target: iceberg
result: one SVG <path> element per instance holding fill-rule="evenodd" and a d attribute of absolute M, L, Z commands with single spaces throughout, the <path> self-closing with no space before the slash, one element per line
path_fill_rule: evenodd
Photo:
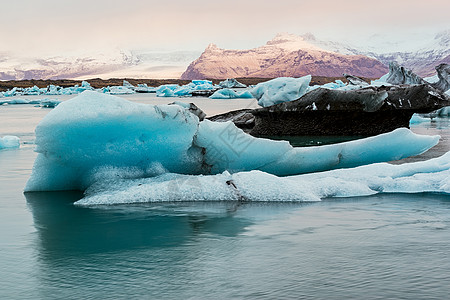
<path fill-rule="evenodd" d="M 310 74 L 301 78 L 281 77 L 257 84 L 251 91 L 251 94 L 257 99 L 260 106 L 265 107 L 273 105 L 298 99 L 308 92 L 310 83 L 312 78 Z"/>
<path fill-rule="evenodd" d="M 32 173 L 24 191 L 84 190 L 101 178 L 142 178 L 164 173 L 195 174 L 218 174 L 226 171 L 232 173 L 255 170 L 282 176 L 350 167 L 377 162 L 394 160 L 422 153 L 438 143 L 439 136 L 419 136 L 404 128 L 398 129 L 390 133 L 346 143 L 316 147 L 294 148 L 286 141 L 276 141 L 253 137 L 245 133 L 231 122 L 216 123 L 208 120 L 200 121 L 198 117 L 189 111 L 186 104 L 178 105 L 149 105 L 130 102 L 115 96 L 87 91 L 62 103 L 46 115 L 36 128 L 36 151 L 38 155 L 34 164 Z"/>
<path fill-rule="evenodd" d="M 134 90 L 124 86 L 109 86 L 103 90 L 104 93 L 108 93 L 112 95 L 117 95 L 130 94 L 134 94 L 135 92 Z"/>
<path fill-rule="evenodd" d="M 159 86 L 156 91 L 158 97 L 181 97 L 185 96 L 187 97 L 192 96 L 193 93 L 197 92 L 214 90 L 217 87 L 212 84 L 212 81 L 206 80 L 194 80 L 188 84 L 181 86 L 174 84 L 170 84 Z"/>
<path fill-rule="evenodd" d="M 60 93 L 61 87 L 53 85 L 49 85 L 47 88 L 47 92 L 44 94 L 49 95 L 59 95 L 61 92 Z"/>
<path fill-rule="evenodd" d="M 444 118 L 445 117 L 450 117 L 450 106 L 445 106 L 447 107 L 444 107 L 436 111 L 437 116 Z"/>
<path fill-rule="evenodd" d="M 174 91 L 180 88 L 181 87 L 177 84 L 166 84 L 168 85 L 163 85 L 159 86 L 156 90 L 157 97 L 175 97 Z"/>
<path fill-rule="evenodd" d="M 0 105 L 6 104 L 11 105 L 20 104 L 18 105 L 23 104 L 30 104 L 30 101 L 25 99 L 20 99 L 20 98 L 18 99 L 14 99 L 10 100 L 0 101 Z"/>
<path fill-rule="evenodd" d="M 427 123 L 431 122 L 431 118 L 426 118 L 421 116 L 417 114 L 413 114 L 413 115 L 410 120 L 410 125 L 415 124 L 423 123 Z"/>
<path fill-rule="evenodd" d="M 220 82 L 219 85 L 220 87 L 225 88 L 244 88 L 248 87 L 246 85 L 239 82 L 235 79 L 234 78 L 230 78 Z"/>
<path fill-rule="evenodd" d="M 132 179 L 119 179 L 112 181 L 98 181 L 87 190 L 84 198 L 74 204 L 83 206 L 151 202 L 176 201 L 253 201 L 257 202 L 278 201 L 319 201 L 323 198 L 365 196 L 381 193 L 418 193 L 429 192 L 450 194 L 450 151 L 441 157 L 426 161 L 396 165 L 385 163 L 373 164 L 350 169 L 341 169 L 317 173 L 280 177 L 260 171 L 241 172 L 232 174 L 226 171 L 216 175 L 203 176 L 172 174 L 163 174 L 152 178 Z"/>
<path fill-rule="evenodd" d="M 19 88 L 15 87 L 14 88 L 5 92 L 3 92 L 3 96 L 6 97 L 12 97 L 16 95 L 18 91 L 18 89 Z"/>
<path fill-rule="evenodd" d="M 2 139 L 0 136 L 0 151 L 1 149 L 12 148 L 19 148 L 20 146 L 20 139 L 16 136 L 4 136 Z"/>
<path fill-rule="evenodd" d="M 140 93 L 156 93 L 156 88 L 152 87 L 150 87 L 146 84 L 137 84 L 139 85 L 135 88 L 135 92 Z"/>
<path fill-rule="evenodd" d="M 247 98 L 253 98 L 253 95 L 248 91 L 237 92 L 231 89 L 226 88 L 215 91 L 209 98 L 212 99 L 226 99 Z"/>
<path fill-rule="evenodd" d="M 53 99 L 44 99 L 39 103 L 41 107 L 48 108 L 54 108 L 61 103 L 61 101 Z"/>

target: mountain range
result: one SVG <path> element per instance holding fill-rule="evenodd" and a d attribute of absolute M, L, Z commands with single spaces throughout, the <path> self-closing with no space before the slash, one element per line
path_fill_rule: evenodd
<path fill-rule="evenodd" d="M 347 73 L 358 76 L 373 78 L 379 77 L 387 73 L 389 62 L 395 61 L 422 76 L 432 76 L 435 72 L 434 67 L 442 63 L 450 63 L 450 30 L 437 34 L 431 43 L 422 48 L 416 50 L 391 52 L 390 51 L 376 52 L 370 49 L 359 49 L 343 43 L 322 41 L 318 40 L 311 34 L 300 36 L 285 33 L 278 35 L 261 47 L 247 50 L 229 50 L 218 48 L 215 44 L 210 44 L 197 60 L 191 63 L 180 78 L 187 79 L 253 77 L 273 78 L 282 76 L 297 77 L 310 74 L 314 75 L 335 77 Z"/>
<path fill-rule="evenodd" d="M 424 77 L 435 74 L 434 67 L 441 63 L 450 63 L 450 30 L 446 30 L 421 43 L 413 42 L 421 47 L 407 48 L 385 43 L 381 40 L 374 43 L 376 47 L 368 48 L 358 47 L 340 42 L 318 40 L 311 33 L 300 36 L 286 33 L 278 35 L 261 47 L 245 50 L 232 50 L 222 49 L 211 43 L 202 53 L 198 51 L 170 51 L 109 49 L 105 51 L 93 53 L 27 57 L 14 53 L 0 52 L 0 80 L 43 79 L 83 79 L 96 77 L 107 78 L 171 78 L 194 79 L 215 78 L 219 79 L 239 77 L 261 77 L 270 78 L 282 76 L 302 76 L 308 74 L 326 76 L 342 76 L 342 73 L 349 73 L 353 75 L 374 78 L 386 74 L 389 61 L 395 61 Z"/>

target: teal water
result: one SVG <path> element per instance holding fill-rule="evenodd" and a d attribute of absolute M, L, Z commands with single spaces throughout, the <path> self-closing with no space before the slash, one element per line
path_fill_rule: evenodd
<path fill-rule="evenodd" d="M 25 144 L 19 150 L 0 150 L 0 299 L 270 299 L 447 299 L 450 294 L 450 196 L 439 194 L 389 194 L 341 199 L 325 199 L 321 202 L 309 203 L 164 203 L 136 205 L 102 206 L 88 208 L 71 205 L 83 195 L 76 192 L 42 193 L 22 193 L 36 155 L 33 151 L 33 145 Z M 0 137 L 11 132 L 20 136 L 23 141 L 32 142 L 34 125 L 46 112 L 28 107 L 14 109 L 10 107 L 0 120 Z M 444 138 L 434 152 L 448 151 L 449 121 L 443 125 L 426 124 L 415 127 L 414 131 L 424 134 L 441 134 Z M 6 118 L 16 119 L 15 114 L 29 113 L 29 118 L 15 126 L 1 126 Z"/>

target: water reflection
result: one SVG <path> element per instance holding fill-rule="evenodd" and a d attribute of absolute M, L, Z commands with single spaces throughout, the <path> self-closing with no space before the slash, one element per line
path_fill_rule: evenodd
<path fill-rule="evenodd" d="M 236 204 L 230 203 L 178 203 L 134 205 L 104 206 L 89 208 L 76 206 L 72 204 L 83 196 L 78 192 L 46 192 L 44 193 L 25 193 L 26 198 L 33 215 L 35 227 L 37 228 L 42 251 L 47 254 L 67 256 L 88 253 L 100 253 L 144 248 L 177 246 L 186 242 L 196 235 L 209 234 L 224 236 L 236 236 L 250 223 L 248 219 L 235 217 Z"/>
<path fill-rule="evenodd" d="M 405 195 L 378 195 L 345 199 L 336 199 L 307 204 L 295 203 L 245 203 L 237 207 L 231 203 L 186 203 L 112 206 L 89 208 L 76 207 L 71 204 L 82 195 L 75 193 L 35 193 L 26 195 L 38 234 L 36 241 L 38 253 L 38 298 L 95 298 L 114 298 L 197 299 L 201 298 L 240 299 L 254 298 L 263 299 L 299 298 L 312 299 L 360 299 L 363 294 L 366 299 L 401 298 L 427 298 L 444 299 L 450 291 L 444 279 L 450 266 L 448 250 L 450 196 L 429 194 Z"/>

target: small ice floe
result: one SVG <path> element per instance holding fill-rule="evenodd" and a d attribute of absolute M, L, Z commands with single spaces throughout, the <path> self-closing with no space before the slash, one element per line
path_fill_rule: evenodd
<path fill-rule="evenodd" d="M 209 98 L 212 99 L 226 99 L 249 98 L 253 98 L 253 95 L 248 91 L 237 92 L 231 89 L 226 88 L 215 91 Z"/>
<path fill-rule="evenodd" d="M 1 149 L 12 148 L 19 148 L 20 146 L 20 139 L 16 136 L 6 136 L 2 137 L 4 138 L 0 137 L 0 151 Z"/>

